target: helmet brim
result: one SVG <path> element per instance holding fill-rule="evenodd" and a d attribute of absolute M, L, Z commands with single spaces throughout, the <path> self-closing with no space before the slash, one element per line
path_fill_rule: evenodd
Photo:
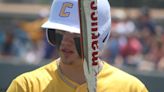
<path fill-rule="evenodd" d="M 77 33 L 80 34 L 80 28 L 72 26 L 65 25 L 58 23 L 56 23 L 48 21 L 44 23 L 41 27 L 43 28 L 50 29 L 54 29 L 61 30 L 73 33 Z"/>

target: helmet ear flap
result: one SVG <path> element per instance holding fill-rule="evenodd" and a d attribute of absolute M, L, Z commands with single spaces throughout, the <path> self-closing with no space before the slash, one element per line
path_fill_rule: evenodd
<path fill-rule="evenodd" d="M 46 29 L 46 36 L 49 43 L 54 46 L 56 43 L 55 44 L 56 37 L 55 36 L 56 32 L 55 29 Z"/>
<path fill-rule="evenodd" d="M 56 32 L 58 30 L 52 29 L 47 29 L 46 34 L 48 42 L 52 45 L 57 47 L 58 49 L 60 46 L 61 42 L 63 38 L 63 35 Z"/>

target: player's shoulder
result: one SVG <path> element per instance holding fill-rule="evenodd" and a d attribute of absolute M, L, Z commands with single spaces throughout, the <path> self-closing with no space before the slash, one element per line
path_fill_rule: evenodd
<path fill-rule="evenodd" d="M 118 90 L 114 92 L 148 92 L 144 84 L 136 77 L 124 71 L 120 70 L 120 69 L 113 66 L 104 62 L 104 65 L 101 71 L 98 76 L 99 82 L 98 80 L 99 84 L 99 85 L 103 85 L 105 84 L 107 85 L 107 89 L 111 90 L 109 89 Z"/>
<path fill-rule="evenodd" d="M 110 80 L 112 80 L 112 82 L 116 82 L 114 83 L 125 85 L 126 84 L 132 86 L 130 87 L 135 87 L 136 89 L 139 88 L 143 88 L 144 90 L 145 86 L 137 77 L 136 77 L 118 68 L 106 63 L 104 63 L 104 65 L 103 70 L 102 70 L 104 74 L 102 75 L 106 75 L 106 78 Z"/>
<path fill-rule="evenodd" d="M 24 82 L 31 81 L 41 78 L 45 78 L 44 77 L 46 78 L 52 75 L 50 74 L 54 72 L 55 72 L 56 68 L 56 61 L 52 61 L 51 63 L 47 64 L 36 69 L 28 72 L 26 72 L 18 76 L 14 79 L 16 82 L 21 82 L 19 81 L 23 82 L 24 80 Z"/>
<path fill-rule="evenodd" d="M 137 78 L 134 76 L 120 69 L 105 62 L 104 61 L 104 66 L 102 70 L 104 73 L 107 73 L 111 76 L 116 76 L 120 77 L 120 76 L 130 79 L 128 78 L 136 80 Z"/>

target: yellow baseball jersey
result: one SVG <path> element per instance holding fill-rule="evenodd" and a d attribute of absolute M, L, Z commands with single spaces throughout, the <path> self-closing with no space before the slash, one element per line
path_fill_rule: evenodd
<path fill-rule="evenodd" d="M 85 83 L 81 85 L 78 84 L 71 80 L 65 76 L 60 76 L 60 73 L 58 72 L 57 65 L 56 61 L 53 61 L 53 62 L 38 69 L 34 70 L 35 71 L 25 73 L 19 76 L 15 79 L 12 82 L 7 91 L 8 92 L 88 92 L 87 89 L 87 84 Z M 133 76 L 118 69 L 104 62 L 104 65 L 101 71 L 98 75 L 97 78 L 98 78 L 97 83 L 97 92 L 148 92 L 146 88 L 142 82 Z"/>

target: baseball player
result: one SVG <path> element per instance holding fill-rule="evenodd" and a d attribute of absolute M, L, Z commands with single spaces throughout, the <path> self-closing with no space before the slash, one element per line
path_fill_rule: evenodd
<path fill-rule="evenodd" d="M 30 72 L 25 73 L 21 75 L 14 79 L 7 90 L 7 92 L 88 92 L 88 88 L 85 77 L 83 66 L 82 52 L 80 42 L 80 25 L 78 4 L 78 0 L 54 0 L 51 9 L 48 21 L 41 26 L 46 29 L 46 33 L 49 43 L 56 46 L 59 52 L 60 58 L 57 59 L 48 64 Z M 101 60 L 97 63 L 102 67 L 100 71 L 97 75 L 97 81 L 96 92 L 148 92 L 145 86 L 140 80 L 133 76 L 108 64 L 105 61 Z M 98 38 L 99 50 L 102 54 L 105 47 L 105 44 L 108 44 L 110 31 L 111 21 L 110 10 L 110 6 L 108 0 L 97 0 L 98 12 L 98 27 L 99 27 L 98 31 L 99 35 Z"/>

